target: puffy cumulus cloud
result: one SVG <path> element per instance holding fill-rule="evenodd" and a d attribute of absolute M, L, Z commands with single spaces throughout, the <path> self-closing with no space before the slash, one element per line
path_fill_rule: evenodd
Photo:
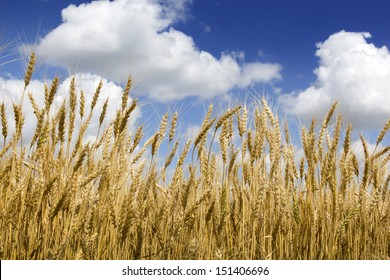
<path fill-rule="evenodd" d="M 96 139 L 99 125 L 99 119 L 104 102 L 109 99 L 105 119 L 102 125 L 102 130 L 108 126 L 109 122 L 116 118 L 116 112 L 121 106 L 121 100 L 123 89 L 119 86 L 96 75 L 88 74 L 77 74 L 75 77 L 76 84 L 77 100 L 79 104 L 81 89 L 84 93 L 85 97 L 85 111 L 84 122 L 90 111 L 90 106 L 93 96 L 100 81 L 102 81 L 103 85 L 88 128 L 86 132 L 84 140 L 87 141 Z M 45 104 L 44 91 L 45 82 L 50 88 L 51 81 L 44 82 L 37 80 L 32 80 L 26 90 L 23 105 L 23 113 L 25 118 L 25 122 L 23 128 L 23 138 L 24 143 L 29 144 L 36 127 L 36 118 L 29 100 L 27 93 L 31 93 L 40 108 L 43 108 Z M 12 135 L 15 128 L 13 110 L 13 103 L 20 104 L 22 98 L 24 86 L 24 81 L 15 79 L 5 79 L 0 77 L 0 103 L 4 103 L 6 111 L 7 119 L 9 130 L 8 135 Z M 71 79 L 70 76 L 59 85 L 53 104 L 51 108 L 51 113 L 56 113 L 64 100 L 69 101 L 69 94 Z M 140 110 L 137 108 L 132 114 L 130 127 L 141 115 Z M 76 114 L 75 131 L 77 131 L 81 124 L 81 120 L 79 114 L 79 105 L 78 105 Z M 131 97 L 128 99 L 128 106 L 132 101 Z"/>
<path fill-rule="evenodd" d="M 243 66 L 241 72 L 241 76 L 240 80 L 238 84 L 241 87 L 247 87 L 252 84 L 256 82 L 261 81 L 265 82 L 276 78 L 280 79 L 281 75 L 279 74 L 280 66 L 276 64 L 270 64 L 252 63 L 248 63 Z"/>
<path fill-rule="evenodd" d="M 319 58 L 319 65 L 315 72 L 317 79 L 315 84 L 298 93 L 282 95 L 279 100 L 283 107 L 288 113 L 304 117 L 323 116 L 334 101 L 339 101 L 339 109 L 346 119 L 352 122 L 355 128 L 381 128 L 390 116 L 390 54 L 387 46 L 378 47 L 366 41 L 372 36 L 368 33 L 358 33 L 342 31 L 330 36 L 325 42 L 317 44 L 317 50 L 316 54 Z"/>
<path fill-rule="evenodd" d="M 224 94 L 234 87 L 246 87 L 252 83 L 265 82 L 280 78 L 281 67 L 277 64 L 256 62 L 250 63 L 238 62 L 234 56 L 223 53 L 219 59 L 205 51 L 199 50 L 191 37 L 173 28 L 174 23 L 185 18 L 186 14 L 186 8 L 191 1 L 185 0 L 118 0 L 116 1 L 95 1 L 77 6 L 71 5 L 62 10 L 62 24 L 40 39 L 36 47 L 37 55 L 49 64 L 70 69 L 73 73 L 80 72 L 94 73 L 112 80 L 124 82 L 130 74 L 137 84 L 138 93 L 147 95 L 161 101 L 180 99 L 190 96 L 196 96 L 206 98 Z"/>

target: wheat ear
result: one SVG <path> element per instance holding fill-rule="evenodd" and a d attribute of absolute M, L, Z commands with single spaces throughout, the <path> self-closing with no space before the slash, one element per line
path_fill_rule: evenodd
<path fill-rule="evenodd" d="M 4 103 L 2 103 L 0 108 L 1 110 L 1 117 L 2 129 L 2 133 L 4 141 L 4 145 L 5 147 L 6 140 L 8 133 L 8 127 L 6 115 L 5 107 Z"/>
<path fill-rule="evenodd" d="M 132 80 L 130 76 L 128 79 L 122 95 L 122 102 L 121 107 L 123 112 L 126 108 L 129 96 L 130 88 L 131 90 Z"/>
<path fill-rule="evenodd" d="M 172 141 L 175 134 L 175 130 L 177 122 L 178 114 L 179 113 L 175 112 L 172 119 L 170 128 L 169 133 L 169 144 Z"/>
<path fill-rule="evenodd" d="M 25 85 L 24 89 L 26 89 L 29 84 L 33 73 L 36 60 L 36 56 L 34 52 L 33 51 L 30 55 L 30 57 L 26 72 L 24 79 L 24 83 Z"/>
<path fill-rule="evenodd" d="M 384 127 L 379 134 L 376 141 L 376 148 L 379 144 L 383 139 L 386 133 L 390 128 L 390 118 L 386 123 Z"/>

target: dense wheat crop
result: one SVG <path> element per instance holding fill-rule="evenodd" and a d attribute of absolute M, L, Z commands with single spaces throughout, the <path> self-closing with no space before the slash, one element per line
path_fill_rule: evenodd
<path fill-rule="evenodd" d="M 157 132 L 147 139 L 142 125 L 129 126 L 131 116 L 137 106 L 137 100 L 128 100 L 131 83 L 130 78 L 123 92 L 121 108 L 107 126 L 102 126 L 106 109 L 96 107 L 102 84 L 97 88 L 91 104 L 85 104 L 83 94 L 75 91 L 76 79 L 72 80 L 68 97 L 58 109 L 54 109 L 53 102 L 59 81 L 55 78 L 44 93 L 46 105 L 40 108 L 27 90 L 36 57 L 32 54 L 25 78 L 25 97 L 33 108 L 37 121 L 34 135 L 29 143 L 23 140 L 24 108 L 18 103 L 11 108 L 1 105 L 2 140 L 0 144 L 0 258 L 5 259 L 390 259 L 390 215 L 389 171 L 390 147 L 381 145 L 390 127 L 390 119 L 377 138 L 375 151 L 370 153 L 365 138 L 360 138 L 364 153 L 364 161 L 359 161 L 351 146 L 352 127 L 343 128 L 341 115 L 336 116 L 336 102 L 330 109 L 324 120 L 312 122 L 310 126 L 301 128 L 300 139 L 304 154 L 298 159 L 291 142 L 287 123 L 283 124 L 264 100 L 252 108 L 237 106 L 217 116 L 210 107 L 195 138 L 186 140 L 177 136 L 176 127 L 181 118 L 177 114 L 164 116 Z M 84 136 L 94 114 L 100 115 L 97 141 L 85 142 Z M 9 135 L 7 115 L 14 115 L 15 132 Z M 169 150 L 161 154 L 162 144 Z"/>

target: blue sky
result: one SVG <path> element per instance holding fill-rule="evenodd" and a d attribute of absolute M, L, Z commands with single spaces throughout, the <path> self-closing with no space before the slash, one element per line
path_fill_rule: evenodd
<path fill-rule="evenodd" d="M 370 131 L 380 129 L 390 117 L 390 36 L 389 1 L 382 0 L 326 1 L 301 0 L 297 1 L 280 0 L 268 1 L 238 0 L 160 0 L 78 1 L 30 0 L 0 0 L 0 22 L 3 39 L 17 42 L 6 54 L 12 53 L 11 57 L 3 58 L 1 62 L 21 57 L 20 50 L 36 50 L 41 65 L 35 76 L 37 89 L 41 80 L 62 73 L 61 79 L 66 80 L 67 74 L 83 73 L 80 84 L 93 86 L 102 78 L 112 81 L 106 90 L 118 91 L 129 73 L 134 77 L 134 94 L 140 97 L 146 105 L 140 116 L 162 115 L 167 107 L 171 110 L 183 108 L 183 124 L 196 130 L 196 123 L 201 120 L 209 103 L 217 100 L 223 109 L 229 107 L 229 100 L 238 100 L 249 103 L 264 94 L 291 120 L 296 117 L 304 121 L 316 115 L 322 116 L 334 101 L 339 100 L 340 110 L 359 132 L 365 131 L 372 144 L 376 138 Z M 23 77 L 22 61 L 7 64 L 0 69 L 0 88 L 9 93 L 17 81 Z M 390 141 L 388 135 L 383 142 L 388 145 Z"/>

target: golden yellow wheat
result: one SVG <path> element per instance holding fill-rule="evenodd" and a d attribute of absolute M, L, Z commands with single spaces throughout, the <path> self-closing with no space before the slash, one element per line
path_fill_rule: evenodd
<path fill-rule="evenodd" d="M 40 108 L 31 94 L 27 94 L 37 120 L 35 132 L 29 145 L 21 146 L 24 116 L 21 105 L 13 104 L 16 127 L 14 135 L 8 135 L 7 108 L 1 103 L 2 145 L 0 151 L 0 258 L 5 259 L 346 259 L 390 259 L 390 214 L 389 173 L 390 147 L 378 148 L 390 127 L 388 122 L 377 138 L 375 151 L 370 154 L 365 138 L 361 137 L 365 162 L 359 163 L 357 156 L 351 148 L 351 124 L 347 129 L 342 142 L 342 117 L 337 115 L 335 126 L 331 131 L 328 127 L 337 104 L 332 106 L 319 128 L 314 120 L 309 128 L 302 127 L 301 139 L 304 155 L 298 159 L 295 155 L 287 123 L 282 126 L 264 99 L 253 111 L 244 106 L 238 106 L 225 112 L 222 116 L 213 118 L 211 105 L 194 141 L 182 139 L 175 135 L 178 118 L 177 112 L 172 116 L 169 129 L 169 114 L 164 114 L 158 132 L 145 140 L 142 124 L 130 131 L 129 120 L 137 105 L 135 98 L 128 106 L 128 97 L 132 80 L 128 80 L 122 96 L 122 105 L 113 120 L 106 120 L 107 126 L 101 131 L 109 100 L 100 108 L 95 108 L 103 83 L 99 83 L 87 113 L 84 92 L 76 93 L 76 79 L 71 80 L 69 99 L 64 101 L 55 113 L 52 104 L 60 81 L 55 77 L 50 88 L 44 90 L 45 106 Z M 84 136 L 94 114 L 100 114 L 96 141 L 84 142 Z M 35 60 L 32 54 L 25 79 L 25 90 L 30 82 Z M 166 156 L 161 167 L 158 163 L 163 143 L 168 143 Z M 81 125 L 75 126 L 77 114 Z M 219 130 L 219 141 L 213 142 Z M 187 158 L 192 147 L 192 159 Z"/>

